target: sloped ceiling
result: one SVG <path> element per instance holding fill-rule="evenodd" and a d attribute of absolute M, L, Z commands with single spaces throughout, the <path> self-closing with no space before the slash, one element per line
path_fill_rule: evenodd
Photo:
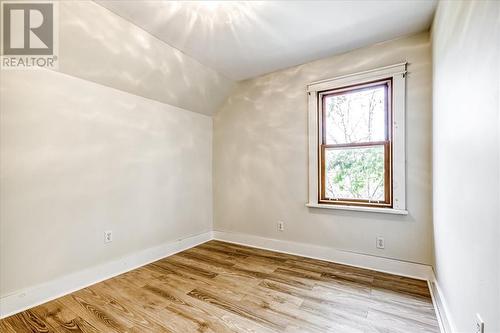
<path fill-rule="evenodd" d="M 172 46 L 234 80 L 242 80 L 280 69 L 304 63 L 360 47 L 426 30 L 430 27 L 437 2 L 436 0 L 362 0 L 340 1 L 184 1 L 95 0 L 100 4 L 137 25 Z"/>
<path fill-rule="evenodd" d="M 147 98 L 195 112 L 210 115 L 214 113 L 227 96 L 234 82 L 207 66 L 153 36 L 149 33 L 92 1 L 60 1 L 59 6 L 59 71 L 74 76 Z"/>
<path fill-rule="evenodd" d="M 120 1 L 61 1 L 59 20 L 59 71 L 134 94 L 203 114 L 212 115 L 227 97 L 236 81 L 333 55 L 340 52 L 428 29 L 434 12 L 436 0 L 380 1 L 337 1 L 247 2 L 201 1 L 197 2 L 124 0 Z"/>

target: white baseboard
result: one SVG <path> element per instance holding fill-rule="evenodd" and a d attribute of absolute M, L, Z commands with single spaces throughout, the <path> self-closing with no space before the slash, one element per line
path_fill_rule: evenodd
<path fill-rule="evenodd" d="M 180 239 L 138 252 L 122 258 L 80 271 L 58 278 L 53 280 L 0 298 L 0 319 L 60 297 L 139 267 L 203 243 L 212 239 L 212 231 L 201 234 Z"/>
<path fill-rule="evenodd" d="M 296 242 L 275 239 L 245 234 L 221 231 L 213 231 L 213 239 L 259 248 L 322 260 L 335 262 L 358 267 L 424 280 L 433 280 L 433 271 L 431 266 L 422 264 L 381 257 L 340 250 L 334 248 Z"/>
<path fill-rule="evenodd" d="M 431 293 L 436 314 L 440 327 L 441 333 L 451 333 L 456 332 L 455 327 L 451 319 L 452 318 L 449 311 L 443 294 L 436 279 L 434 279 L 429 281 L 429 289 Z"/>
<path fill-rule="evenodd" d="M 64 276 L 53 280 L 0 298 L 0 319 L 52 300 L 134 269 L 190 248 L 213 239 L 259 248 L 350 265 L 398 275 L 410 277 L 429 281 L 431 291 L 439 322 L 443 333 L 453 333 L 452 324 L 445 318 L 450 318 L 441 292 L 435 280 L 432 268 L 427 265 L 339 250 L 332 248 L 296 242 L 287 241 L 231 232 L 214 231 L 180 239 L 155 247 L 109 262 Z"/>

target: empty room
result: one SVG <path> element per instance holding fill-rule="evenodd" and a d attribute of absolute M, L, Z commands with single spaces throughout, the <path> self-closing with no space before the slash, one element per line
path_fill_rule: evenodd
<path fill-rule="evenodd" d="M 0 333 L 48 332 L 294 333 L 500 333 L 500 0 L 187 1 L 140 0 L 0 0 Z"/>

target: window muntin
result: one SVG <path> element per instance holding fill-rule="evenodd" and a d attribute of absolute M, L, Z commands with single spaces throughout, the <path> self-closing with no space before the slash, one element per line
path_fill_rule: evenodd
<path fill-rule="evenodd" d="M 392 207 L 392 197 L 391 160 L 392 150 L 391 111 L 392 79 L 384 79 L 379 81 L 355 85 L 319 93 L 321 108 L 321 121 L 319 153 L 320 170 L 319 189 L 319 203 L 346 205 L 354 205 L 378 207 Z"/>

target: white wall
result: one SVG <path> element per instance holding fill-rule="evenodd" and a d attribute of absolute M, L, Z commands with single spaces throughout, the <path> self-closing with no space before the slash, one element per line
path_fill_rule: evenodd
<path fill-rule="evenodd" d="M 159 40 L 143 30 L 105 8 L 91 1 L 59 1 L 59 71 L 145 97 L 193 111 L 210 115 L 219 107 L 226 97 L 233 84 L 233 82 L 178 50 Z"/>
<path fill-rule="evenodd" d="M 473 332 L 475 313 L 480 313 L 486 324 L 486 333 L 500 332 L 500 130 L 500 87 L 499 83 L 500 77 L 500 1 L 443 1 L 439 4 L 432 31 L 433 48 L 434 106 L 433 110 L 434 188 L 434 221 L 436 269 L 437 280 L 447 304 L 450 319 L 457 332 Z"/>
<path fill-rule="evenodd" d="M 214 118 L 214 230 L 247 234 L 326 246 L 339 249 L 421 263 L 431 264 L 433 260 L 432 229 L 431 148 L 431 47 L 428 33 L 378 44 L 241 82 Z M 399 216 L 371 213 L 325 210 L 305 207 L 308 198 L 307 105 L 306 85 L 314 81 L 397 63 L 408 61 L 407 98 L 407 197 L 409 216 Z M 375 247 L 376 236 L 385 236 L 386 249 L 378 251 Z M 285 232 L 278 232 L 276 226 L 278 220 L 285 221 Z"/>
<path fill-rule="evenodd" d="M 46 70 L 2 71 L 0 86 L 0 296 L 3 297 L 48 281 L 185 237 L 212 230 L 212 120 L 208 115 L 225 93 L 225 83 L 217 87 L 218 75 L 93 2 L 80 2 L 60 2 L 60 72 Z M 106 246 L 102 240 L 104 230 L 113 230 L 115 240 Z M 149 98 L 193 108 L 198 113 L 156 101 Z"/>

